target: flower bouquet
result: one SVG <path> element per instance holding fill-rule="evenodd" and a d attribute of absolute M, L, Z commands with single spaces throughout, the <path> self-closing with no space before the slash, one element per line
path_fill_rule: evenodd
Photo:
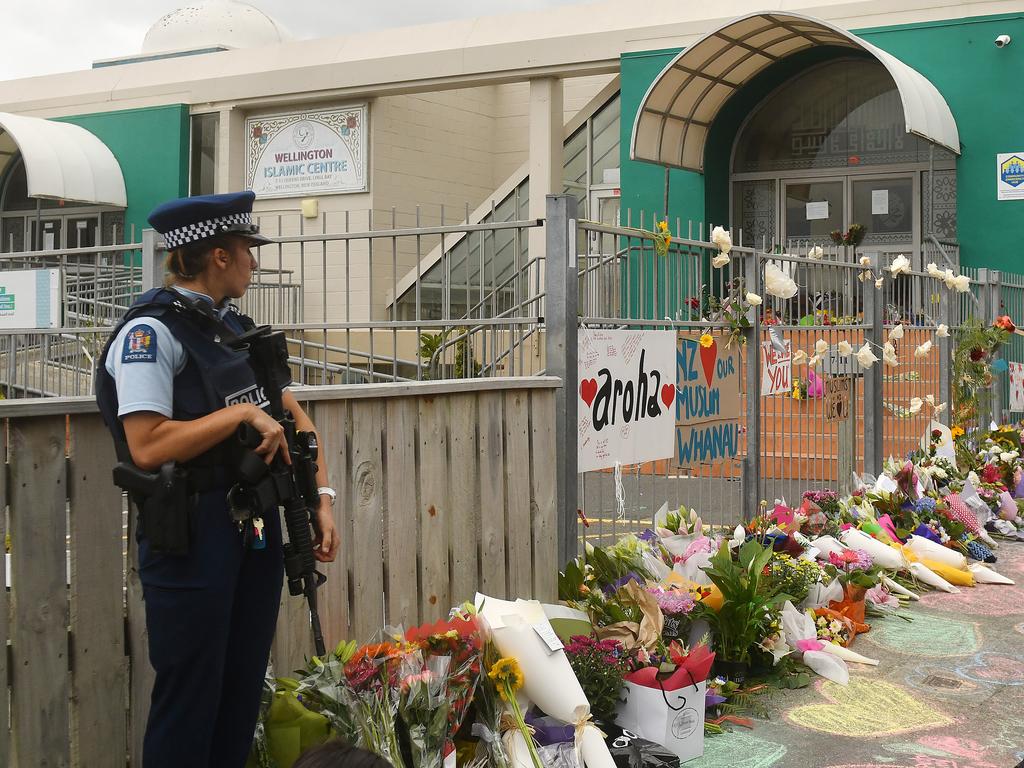
<path fill-rule="evenodd" d="M 570 664 L 590 703 L 591 712 L 598 721 L 607 722 L 614 720 L 615 710 L 620 701 L 624 678 L 631 668 L 630 659 L 621 643 L 614 639 L 601 640 L 591 636 L 573 636 L 564 649 Z"/>
<path fill-rule="evenodd" d="M 418 717 L 422 712 L 419 705 L 427 702 L 433 710 L 444 711 L 445 717 L 442 740 L 439 745 L 434 738 L 439 731 L 431 728 L 421 740 L 430 739 L 429 749 L 421 753 L 426 765 L 433 765 L 454 750 L 454 742 L 471 703 L 480 677 L 483 640 L 478 620 L 472 611 L 460 608 L 452 619 L 411 629 L 405 632 L 406 641 L 421 647 L 422 663 L 419 669 L 405 667 L 408 674 L 402 678 L 403 701 L 411 718 Z M 412 740 L 414 727 L 420 728 L 422 720 L 411 720 L 402 715 Z M 416 759 L 416 749 L 414 745 L 414 764 L 419 768 L 421 762 Z"/>
<path fill-rule="evenodd" d="M 408 739 L 413 768 L 441 768 L 443 751 L 448 740 L 448 723 L 451 706 L 447 693 L 447 674 L 450 658 L 446 656 L 428 656 L 424 659 L 421 652 L 417 651 L 404 656 L 399 666 L 398 677 L 399 692 L 398 701 L 398 713 Z"/>
<path fill-rule="evenodd" d="M 405 768 L 405 763 L 400 749 L 396 721 L 399 709 L 399 673 L 403 658 L 410 649 L 402 647 L 395 643 L 384 642 L 360 647 L 343 667 L 346 686 L 340 689 L 355 726 L 357 745 L 386 758 L 395 768 Z"/>

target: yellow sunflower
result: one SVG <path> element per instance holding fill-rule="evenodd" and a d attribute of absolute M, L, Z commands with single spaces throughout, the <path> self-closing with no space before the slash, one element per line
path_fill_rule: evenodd
<path fill-rule="evenodd" d="M 706 332 L 700 337 L 699 342 L 702 348 L 710 348 L 714 343 L 714 337 Z"/>
<path fill-rule="evenodd" d="M 954 440 L 964 435 L 966 431 L 962 427 L 958 426 L 954 426 L 951 431 L 951 436 Z"/>
<path fill-rule="evenodd" d="M 522 672 L 517 660 L 511 657 L 503 657 L 492 666 L 488 673 L 488 677 L 495 682 L 502 699 L 507 701 L 523 684 L 524 680 Z"/>

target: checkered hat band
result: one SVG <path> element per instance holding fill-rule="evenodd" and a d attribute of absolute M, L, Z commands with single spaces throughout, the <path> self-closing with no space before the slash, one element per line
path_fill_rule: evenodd
<path fill-rule="evenodd" d="M 226 231 L 231 225 L 250 224 L 251 218 L 249 213 L 238 213 L 190 224 L 164 233 L 167 250 L 173 250 L 182 246 L 214 236 Z"/>

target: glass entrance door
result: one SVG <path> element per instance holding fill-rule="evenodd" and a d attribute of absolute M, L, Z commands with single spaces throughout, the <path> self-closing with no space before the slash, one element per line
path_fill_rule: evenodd
<path fill-rule="evenodd" d="M 62 248 L 62 241 L 61 237 L 63 220 L 59 218 L 44 218 L 40 221 L 33 217 L 29 217 L 29 240 L 32 250 L 54 250 Z"/>
<path fill-rule="evenodd" d="M 786 181 L 784 188 L 784 242 L 790 247 L 795 245 L 829 243 L 829 233 L 835 230 L 843 230 L 845 217 L 845 184 L 843 179 L 829 179 L 809 181 Z"/>
<path fill-rule="evenodd" d="M 852 200 L 851 221 L 862 224 L 866 231 L 864 245 L 883 250 L 911 251 L 917 239 L 915 232 L 916 213 L 914 180 L 912 176 L 896 177 L 889 176 L 869 179 L 851 179 L 851 196 Z"/>

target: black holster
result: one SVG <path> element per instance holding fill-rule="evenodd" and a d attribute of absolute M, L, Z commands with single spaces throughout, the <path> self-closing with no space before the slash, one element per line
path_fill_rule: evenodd
<path fill-rule="evenodd" d="M 128 491 L 139 512 L 139 529 L 155 553 L 178 556 L 187 556 L 190 550 L 191 524 L 193 506 L 190 495 L 187 470 L 179 468 L 174 461 L 163 464 L 158 472 L 145 472 L 130 462 L 122 462 L 115 466 L 113 473 L 115 484 Z"/>

